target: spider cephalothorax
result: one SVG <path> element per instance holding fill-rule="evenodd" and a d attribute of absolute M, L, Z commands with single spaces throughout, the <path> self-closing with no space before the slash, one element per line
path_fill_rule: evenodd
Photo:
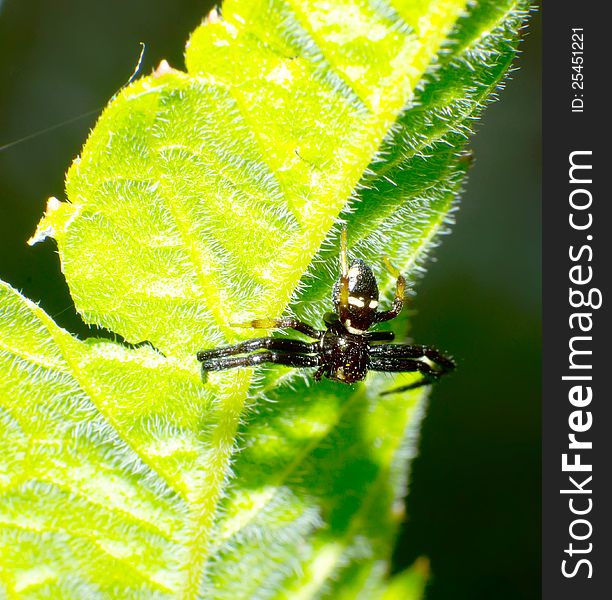
<path fill-rule="evenodd" d="M 390 391 L 397 392 L 418 387 L 432 382 L 455 367 L 454 362 L 432 347 L 407 344 L 384 344 L 394 339 L 393 331 L 369 331 L 371 326 L 395 318 L 402 311 L 405 288 L 405 278 L 385 259 L 386 266 L 397 279 L 395 298 L 391 308 L 385 311 L 379 311 L 379 292 L 375 276 L 369 266 L 362 259 L 355 259 L 349 265 L 347 259 L 346 232 L 344 228 L 341 236 L 340 275 L 332 290 L 334 312 L 324 314 L 325 330 L 317 330 L 305 323 L 292 318 L 270 319 L 258 319 L 236 326 L 259 328 L 284 328 L 293 329 L 315 340 L 311 342 L 283 338 L 265 337 L 252 339 L 230 346 L 198 352 L 197 357 L 202 364 L 203 375 L 210 371 L 272 363 L 301 368 L 318 368 L 314 375 L 316 381 L 324 377 L 348 384 L 363 380 L 369 370 L 389 372 L 420 372 L 423 377 L 414 383 Z"/>

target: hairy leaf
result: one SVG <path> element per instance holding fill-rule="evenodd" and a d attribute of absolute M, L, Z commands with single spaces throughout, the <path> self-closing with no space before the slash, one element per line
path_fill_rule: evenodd
<path fill-rule="evenodd" d="M 231 328 L 230 322 L 295 313 L 320 326 L 337 270 L 338 222 L 348 222 L 350 254 L 372 262 L 387 300 L 395 282 L 380 264 L 383 255 L 414 276 L 437 235 L 444 230 L 470 159 L 462 151 L 473 120 L 502 79 L 512 59 L 527 5 L 524 1 L 404 0 L 229 0 L 191 35 L 186 55 L 186 73 L 164 66 L 120 92 L 109 104 L 67 176 L 67 203 L 51 199 L 32 242 L 54 237 L 75 306 L 86 322 L 113 330 L 129 343 L 76 339 L 6 283 L 0 286 L 0 592 L 9 597 L 99 598 L 356 598 L 394 597 L 415 585 L 411 574 L 384 584 L 405 491 L 406 468 L 423 403 L 419 392 L 381 396 L 380 392 L 415 377 L 370 374 L 366 384 L 347 386 L 329 381 L 316 384 L 286 368 L 242 369 L 212 374 L 203 385 L 194 353 L 257 333 Z"/>

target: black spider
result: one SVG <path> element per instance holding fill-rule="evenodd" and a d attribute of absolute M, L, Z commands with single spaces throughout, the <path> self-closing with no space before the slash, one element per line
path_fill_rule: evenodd
<path fill-rule="evenodd" d="M 240 367 L 251 367 L 265 362 L 300 368 L 317 368 L 314 378 L 318 381 L 323 376 L 347 384 L 363 380 L 369 370 L 389 372 L 419 372 L 424 376 L 416 382 L 383 393 L 396 393 L 431 383 L 455 368 L 454 362 L 433 347 L 405 344 L 378 344 L 395 339 L 392 331 L 368 331 L 375 324 L 390 320 L 399 315 L 403 306 L 405 279 L 385 258 L 386 267 L 397 278 L 395 299 L 390 310 L 378 311 L 379 290 L 371 268 L 361 259 L 354 259 L 349 266 L 347 260 L 346 229 L 342 231 L 340 259 L 341 273 L 333 288 L 332 294 L 335 312 L 324 314 L 325 331 L 317 330 L 305 323 L 292 318 L 272 319 L 260 319 L 234 326 L 258 328 L 290 328 L 316 340 L 312 342 L 282 338 L 267 337 L 255 338 L 230 346 L 197 352 L 197 358 L 202 364 L 203 378 L 207 372 Z"/>

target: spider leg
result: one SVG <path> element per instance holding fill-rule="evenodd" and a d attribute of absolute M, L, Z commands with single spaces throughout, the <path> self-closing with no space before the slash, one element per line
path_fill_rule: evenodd
<path fill-rule="evenodd" d="M 376 312 L 374 322 L 378 323 L 390 320 L 398 316 L 403 308 L 404 298 L 406 283 L 404 276 L 393 266 L 387 257 L 383 259 L 389 272 L 397 278 L 396 285 L 396 291 L 394 300 L 391 310 Z"/>
<path fill-rule="evenodd" d="M 202 370 L 203 374 L 211 371 L 216 371 L 229 369 L 237 367 L 249 367 L 258 365 L 264 363 L 271 363 L 300 368 L 318 367 L 320 362 L 318 356 L 296 353 L 268 350 L 264 351 L 242 356 L 226 356 L 202 359 Z"/>
<path fill-rule="evenodd" d="M 382 395 L 410 390 L 432 383 L 455 368 L 455 363 L 436 349 L 432 347 L 427 346 L 399 344 L 371 346 L 369 370 L 391 372 L 420 372 L 424 378 L 411 384 L 383 392 Z"/>
<path fill-rule="evenodd" d="M 257 319 L 244 323 L 231 323 L 232 327 L 266 329 L 278 328 L 276 329 L 292 329 L 315 339 L 320 339 L 324 333 L 323 331 L 317 330 L 308 324 L 296 319 L 288 318 L 283 318 L 277 319 L 267 318 L 265 319 Z"/>
<path fill-rule="evenodd" d="M 415 359 L 385 358 L 377 358 L 370 361 L 369 369 L 374 371 L 393 372 L 414 372 L 419 371 L 424 377 L 411 384 L 384 391 L 380 395 L 385 395 L 402 392 L 417 388 L 434 382 L 444 373 L 433 370 L 428 364 Z"/>
<path fill-rule="evenodd" d="M 389 341 L 393 341 L 395 338 L 395 334 L 391 331 L 380 331 L 376 332 L 369 332 L 367 335 L 367 340 L 370 342 Z"/>
<path fill-rule="evenodd" d="M 252 339 L 230 346 L 200 351 L 196 354 L 198 361 L 203 362 L 234 355 L 247 353 L 262 349 L 275 350 L 287 353 L 311 353 L 316 352 L 317 343 L 309 343 L 297 340 L 282 338 L 263 337 Z"/>
<path fill-rule="evenodd" d="M 387 344 L 372 347 L 370 353 L 373 356 L 378 356 L 386 358 L 423 359 L 428 359 L 428 362 L 432 362 L 438 365 L 439 370 L 450 371 L 455 367 L 454 361 L 440 352 L 435 348 L 430 346 L 407 344 Z"/>
<path fill-rule="evenodd" d="M 340 276 L 338 312 L 339 321 L 344 324 L 349 317 L 349 283 L 347 251 L 347 230 L 345 225 L 342 230 L 341 237 L 340 262 Z"/>

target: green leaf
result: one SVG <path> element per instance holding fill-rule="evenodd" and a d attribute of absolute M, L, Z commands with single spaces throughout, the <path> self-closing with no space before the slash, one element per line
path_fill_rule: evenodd
<path fill-rule="evenodd" d="M 319 327 L 337 271 L 339 218 L 348 223 L 350 253 L 372 263 L 387 302 L 395 282 L 380 264 L 383 254 L 415 277 L 436 235 L 444 230 L 469 160 L 462 153 L 472 121 L 501 81 L 513 57 L 527 2 L 517 1 L 467 3 L 459 0 L 375 1 L 236 0 L 224 3 L 223 18 L 215 11 L 191 36 L 186 55 L 187 73 L 164 66 L 122 91 L 107 107 L 67 177 L 67 203 L 52 199 L 31 243 L 53 236 L 76 307 L 86 322 L 109 328 L 130 344 L 92 339 L 81 341 L 58 327 L 42 310 L 5 283 L 0 286 L 0 589 L 8 597 L 119 598 L 348 598 L 381 596 L 402 508 L 407 466 L 424 401 L 420 392 L 380 396 L 380 392 L 415 377 L 370 374 L 366 383 L 348 387 L 328 380 L 317 384 L 287 368 L 241 369 L 211 374 L 204 386 L 194 353 L 257 333 L 231 328 L 230 322 L 297 313 Z"/>
<path fill-rule="evenodd" d="M 424 597 L 425 586 L 429 573 L 429 564 L 426 558 L 420 557 L 412 567 L 392 577 L 387 584 L 383 592 L 381 600 L 422 600 Z"/>

